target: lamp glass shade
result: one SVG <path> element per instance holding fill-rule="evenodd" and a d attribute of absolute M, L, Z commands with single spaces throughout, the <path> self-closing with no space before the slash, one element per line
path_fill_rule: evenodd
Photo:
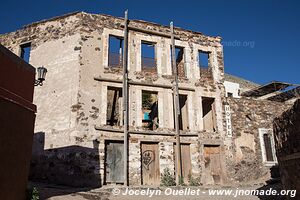
<path fill-rule="evenodd" d="M 43 67 L 38 67 L 37 70 L 38 76 L 38 80 L 45 80 L 46 72 L 47 74 L 47 69 Z"/>

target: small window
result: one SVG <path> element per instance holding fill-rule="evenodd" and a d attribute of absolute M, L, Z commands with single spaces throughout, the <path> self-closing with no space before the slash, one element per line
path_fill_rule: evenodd
<path fill-rule="evenodd" d="M 142 117 L 143 127 L 148 129 L 151 130 L 155 130 L 159 127 L 158 110 L 158 103 L 157 92 L 143 91 L 142 92 Z"/>
<path fill-rule="evenodd" d="M 156 59 L 155 52 L 155 44 L 153 43 L 146 42 L 142 41 L 141 48 L 142 58 L 141 56 L 142 66 L 142 71 L 156 73 L 157 69 Z"/>
<path fill-rule="evenodd" d="M 181 78 L 185 78 L 186 76 L 186 72 L 184 60 L 184 48 L 182 47 L 176 46 L 175 49 L 175 56 L 177 71 L 178 76 Z M 171 61 L 172 59 L 172 53 L 171 54 Z M 172 48 L 171 47 L 171 52 L 172 52 Z"/>
<path fill-rule="evenodd" d="M 21 50 L 20 55 L 20 57 L 25 61 L 28 63 L 29 63 L 30 57 L 31 47 L 31 43 L 28 43 L 20 45 L 20 52 Z"/>
<path fill-rule="evenodd" d="M 123 38 L 111 35 L 109 37 L 109 51 L 108 66 L 111 67 L 116 67 L 121 68 L 122 66 L 123 56 L 123 48 L 124 42 Z"/>
<path fill-rule="evenodd" d="M 227 97 L 233 97 L 233 93 L 227 92 Z"/>
<path fill-rule="evenodd" d="M 106 116 L 107 125 L 114 126 L 120 126 L 123 124 L 122 115 L 122 88 L 110 87 L 108 87 L 107 92 L 107 118 Z"/>
<path fill-rule="evenodd" d="M 277 162 L 276 154 L 275 153 L 275 149 L 274 138 L 272 129 L 259 129 L 259 134 L 261 147 L 263 162 L 267 165 L 275 165 Z"/>

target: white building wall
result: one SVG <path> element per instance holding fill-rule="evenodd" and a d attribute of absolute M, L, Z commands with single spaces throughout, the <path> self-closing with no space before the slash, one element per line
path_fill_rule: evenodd
<path fill-rule="evenodd" d="M 232 93 L 234 98 L 240 98 L 239 94 L 240 86 L 238 83 L 228 82 L 230 81 L 224 81 L 225 90 L 226 94 L 226 97 L 228 97 L 228 93 Z"/>

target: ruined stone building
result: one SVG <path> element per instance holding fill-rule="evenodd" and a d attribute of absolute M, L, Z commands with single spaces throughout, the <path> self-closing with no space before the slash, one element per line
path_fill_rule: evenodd
<path fill-rule="evenodd" d="M 281 180 L 284 189 L 289 190 L 293 190 L 300 191 L 300 176 L 299 172 L 300 168 L 300 123 L 300 100 L 297 100 L 292 107 L 274 120 L 274 130 L 276 149 L 280 171 Z M 299 195 L 298 193 L 294 199 L 299 199 Z"/>
<path fill-rule="evenodd" d="M 122 85 L 123 19 L 107 15 L 78 12 L 30 24 L 19 30 L 0 36 L 0 43 L 22 57 L 30 50 L 29 63 L 34 66 L 45 66 L 48 70 L 47 79 L 42 87 L 36 87 L 34 102 L 38 106 L 35 130 L 35 136 L 31 169 L 31 179 L 80 186 L 99 186 L 112 183 L 123 183 L 123 163 L 124 155 L 123 148 Z M 214 37 L 175 27 L 176 62 L 179 76 L 181 149 L 182 153 L 184 182 L 188 182 L 189 174 L 203 184 L 222 184 L 255 182 L 264 181 L 270 178 L 270 166 L 277 164 L 273 142 L 272 120 L 288 108 L 290 104 L 264 99 L 256 99 L 251 96 L 239 98 L 225 97 L 223 51 L 220 37 Z M 169 27 L 139 20 L 130 20 L 128 65 L 129 77 L 129 185 L 159 185 L 164 169 L 168 168 L 173 174 L 175 169 L 175 139 L 173 105 L 172 75 Z"/>

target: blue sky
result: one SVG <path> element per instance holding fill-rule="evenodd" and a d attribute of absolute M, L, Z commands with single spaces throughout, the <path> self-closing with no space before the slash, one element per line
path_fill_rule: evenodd
<path fill-rule="evenodd" d="M 124 10 L 129 8 L 129 17 L 132 19 L 139 19 L 168 25 L 172 19 L 175 26 L 201 32 L 208 35 L 219 36 L 223 37 L 225 64 L 225 72 L 233 74 L 262 84 L 269 81 L 274 80 L 296 83 L 300 84 L 300 80 L 299 76 L 300 72 L 299 60 L 300 56 L 300 25 L 299 21 L 300 17 L 300 1 L 294 0 L 267 0 L 263 1 L 255 0 L 226 0 L 204 1 L 196 0 L 187 1 L 152 0 L 150 1 L 136 0 L 127 1 L 115 0 L 28 0 L 7 0 L 1 2 L 0 24 L 0 34 L 13 31 L 29 23 L 75 11 L 82 11 L 94 13 L 101 13 L 119 16 L 123 16 Z"/>

